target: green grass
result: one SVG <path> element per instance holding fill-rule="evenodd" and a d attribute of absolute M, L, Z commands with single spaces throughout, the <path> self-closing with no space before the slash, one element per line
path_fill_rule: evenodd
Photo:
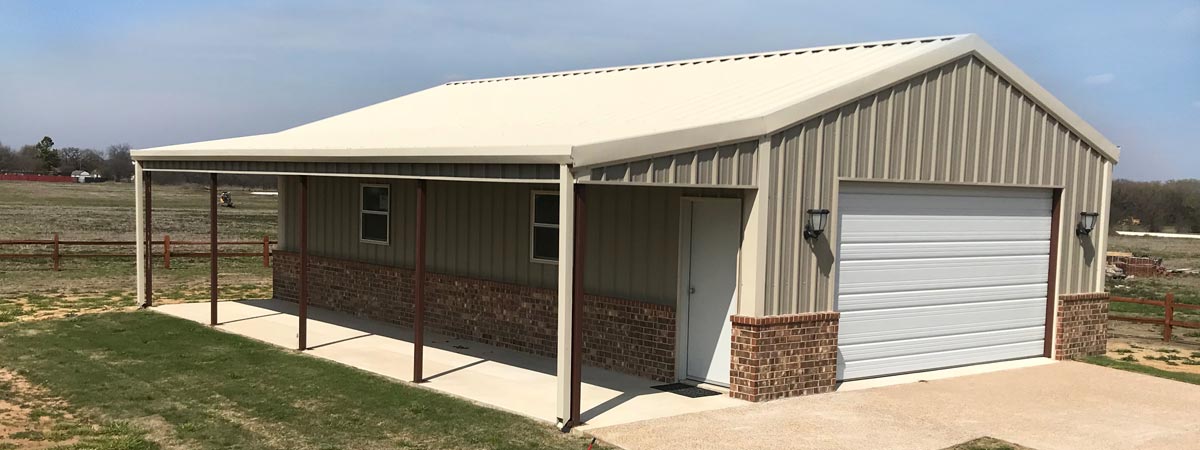
<path fill-rule="evenodd" d="M 17 323 L 0 326 L 0 364 L 53 393 L 97 422 L 128 431 L 114 434 L 132 440 L 129 445 L 108 448 L 189 448 L 322 449 L 345 448 L 508 449 L 583 449 L 587 443 L 582 437 L 560 434 L 549 425 L 400 383 L 331 362 L 281 350 L 259 342 L 148 311 L 84 315 L 67 319 Z"/>
<path fill-rule="evenodd" d="M 1131 362 L 1127 362 L 1110 358 L 1106 356 L 1094 356 L 1083 358 L 1086 362 L 1107 367 L 1123 370 L 1140 373 L 1187 383 L 1200 385 L 1200 374 L 1195 374 L 1163 370 Z"/>
<path fill-rule="evenodd" d="M 1027 447 L 1022 446 L 990 437 L 983 437 L 950 447 L 944 450 L 1032 450 Z"/>

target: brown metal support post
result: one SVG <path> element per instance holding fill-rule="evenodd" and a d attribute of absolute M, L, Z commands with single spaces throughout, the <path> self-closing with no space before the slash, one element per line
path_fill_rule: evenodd
<path fill-rule="evenodd" d="M 583 328 L 584 302 L 584 275 L 585 271 L 587 222 L 585 187 L 580 184 L 574 184 L 574 204 L 575 210 L 573 270 L 572 318 L 571 367 L 570 376 L 571 390 L 570 394 L 571 414 L 569 421 L 574 427 L 581 424 L 581 399 Z"/>
<path fill-rule="evenodd" d="M 1167 293 L 1166 295 L 1165 304 L 1163 334 L 1163 338 L 1164 342 L 1170 342 L 1172 337 L 1172 326 L 1174 310 L 1174 297 L 1173 293 Z"/>
<path fill-rule="evenodd" d="M 306 341 L 307 308 L 308 298 L 308 242 L 307 223 L 308 219 L 307 208 L 307 195 L 308 177 L 301 174 L 299 198 L 300 205 L 299 218 L 299 239 L 300 257 L 299 280 L 299 293 L 298 312 L 299 320 L 298 349 L 302 351 L 307 348 Z"/>
<path fill-rule="evenodd" d="M 417 180 L 415 258 L 414 317 L 413 328 L 414 338 L 413 343 L 414 347 L 413 382 L 418 383 L 423 382 L 423 333 L 424 311 L 424 297 L 426 260 L 426 180 Z"/>
<path fill-rule="evenodd" d="M 152 274 L 153 250 L 152 227 L 152 172 L 146 171 L 143 176 L 144 190 L 144 212 L 145 218 L 144 235 L 140 238 L 145 240 L 145 302 L 142 306 L 143 308 L 153 306 L 153 278 Z"/>
<path fill-rule="evenodd" d="M 1060 221 L 1060 208 L 1062 189 L 1055 189 L 1052 193 L 1052 204 L 1049 251 L 1049 263 L 1047 289 L 1047 295 L 1044 343 L 1044 356 L 1050 359 L 1054 347 L 1055 317 L 1055 310 L 1057 302 L 1056 293 L 1057 273 L 1059 249 Z"/>
<path fill-rule="evenodd" d="M 53 271 L 60 271 L 60 250 L 59 235 L 56 231 L 53 235 Z"/>
<path fill-rule="evenodd" d="M 266 268 L 270 267 L 270 240 L 269 235 L 263 235 L 263 267 Z"/>
<path fill-rule="evenodd" d="M 218 237 L 217 174 L 212 172 L 210 182 L 210 257 L 210 325 L 216 326 L 218 323 Z"/>
<path fill-rule="evenodd" d="M 169 235 L 164 235 L 163 244 L 164 269 L 170 270 L 170 239 Z"/>

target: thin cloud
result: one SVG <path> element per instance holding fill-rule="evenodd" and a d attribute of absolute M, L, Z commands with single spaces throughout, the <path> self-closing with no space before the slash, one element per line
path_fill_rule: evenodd
<path fill-rule="evenodd" d="M 1095 86 L 1108 84 L 1114 81 L 1116 77 L 1113 73 L 1105 73 L 1101 74 L 1090 75 L 1083 80 L 1085 84 Z"/>

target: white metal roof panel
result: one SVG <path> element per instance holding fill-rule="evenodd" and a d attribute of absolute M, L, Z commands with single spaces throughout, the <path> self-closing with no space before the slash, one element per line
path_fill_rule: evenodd
<path fill-rule="evenodd" d="M 767 134 L 865 94 L 973 51 L 991 49 L 973 34 L 813 48 L 544 74 L 453 82 L 276 133 L 169 146 L 133 152 L 136 159 L 378 160 L 443 161 L 571 162 L 581 167 Z"/>

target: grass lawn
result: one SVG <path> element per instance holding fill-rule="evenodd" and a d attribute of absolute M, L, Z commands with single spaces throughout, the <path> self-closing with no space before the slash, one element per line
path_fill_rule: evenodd
<path fill-rule="evenodd" d="M 989 437 L 980 438 L 950 447 L 944 450 L 1031 450 L 1027 447 L 1021 446 L 997 439 Z"/>
<path fill-rule="evenodd" d="M 0 401 L 22 406 L 36 425 L 8 436 L 26 444 L 50 441 L 72 448 L 146 449 L 159 448 L 215 449 L 220 448 L 306 449 L 361 448 L 486 449 L 584 449 L 588 441 L 579 436 L 559 434 L 552 426 L 390 380 L 338 364 L 282 350 L 235 335 L 215 331 L 201 325 L 147 311 L 93 314 L 64 319 L 21 322 L 0 326 L 0 367 L 18 381 L 0 382 Z"/>
<path fill-rule="evenodd" d="M 1092 356 L 1084 359 L 1086 362 L 1112 368 L 1145 374 L 1168 379 L 1194 384 L 1200 385 L 1200 374 L 1169 371 L 1147 366 L 1133 362 L 1122 361 L 1105 356 Z"/>

